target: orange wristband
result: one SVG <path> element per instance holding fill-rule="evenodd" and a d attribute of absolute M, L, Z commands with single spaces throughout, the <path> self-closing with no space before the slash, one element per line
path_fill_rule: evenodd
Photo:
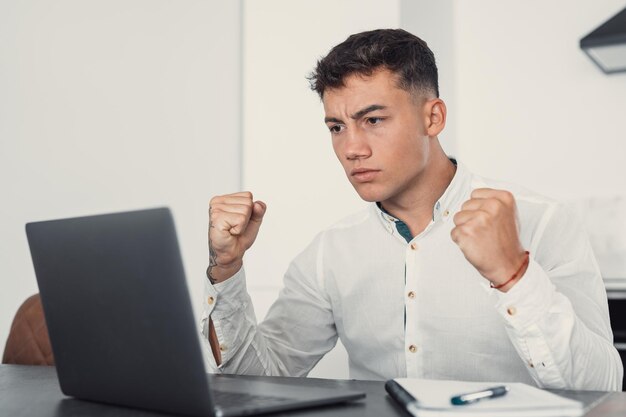
<path fill-rule="evenodd" d="M 525 251 L 525 256 L 524 260 L 518 270 L 505 282 L 497 286 L 492 283 L 494 282 L 490 282 L 490 287 L 495 289 L 499 289 L 505 286 L 515 279 L 516 279 L 524 267 L 528 265 L 529 261 L 529 251 Z"/>

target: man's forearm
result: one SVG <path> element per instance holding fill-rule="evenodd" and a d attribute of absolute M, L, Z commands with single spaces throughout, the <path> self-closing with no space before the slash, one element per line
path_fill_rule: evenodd
<path fill-rule="evenodd" d="M 206 273 L 208 279 L 213 285 L 217 283 L 222 282 L 231 277 L 235 275 L 241 268 L 243 264 L 242 260 L 238 260 L 229 265 L 223 266 L 218 265 L 214 263 L 213 258 L 211 258 L 211 262 L 208 267 Z"/>
<path fill-rule="evenodd" d="M 515 290 L 501 296 L 496 306 L 507 323 L 507 332 L 521 359 L 526 363 L 529 373 L 542 388 L 584 389 L 589 390 L 617 390 L 621 389 L 622 369 L 618 353 L 612 345 L 608 317 L 604 317 L 601 300 L 578 296 L 576 290 L 569 289 L 569 299 L 564 292 L 559 292 L 538 263 L 531 263 L 526 275 L 516 285 Z M 590 286 L 585 290 L 589 294 L 595 294 L 591 282 L 600 282 L 599 276 L 587 276 L 584 281 Z M 568 290 L 568 286 L 563 286 L 563 290 Z M 581 318 L 585 318 L 586 324 Z"/>

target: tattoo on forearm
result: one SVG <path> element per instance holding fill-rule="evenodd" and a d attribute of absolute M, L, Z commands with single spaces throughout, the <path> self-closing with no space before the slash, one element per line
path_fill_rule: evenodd
<path fill-rule="evenodd" d="M 210 247 L 209 252 L 209 265 L 207 269 L 207 276 L 212 284 L 216 284 L 216 281 L 212 276 L 211 274 L 213 267 L 217 266 L 217 264 L 216 260 L 217 256 L 214 250 Z"/>
<path fill-rule="evenodd" d="M 207 277 L 211 283 L 215 285 L 216 281 L 211 274 L 213 267 L 217 266 L 217 255 L 213 247 L 210 235 L 210 229 L 209 232 L 209 236 L 208 240 L 209 248 L 209 265 L 206 272 Z M 209 229 L 213 227 L 212 223 L 209 220 Z M 209 208 L 209 213 L 211 212 L 211 208 Z"/>

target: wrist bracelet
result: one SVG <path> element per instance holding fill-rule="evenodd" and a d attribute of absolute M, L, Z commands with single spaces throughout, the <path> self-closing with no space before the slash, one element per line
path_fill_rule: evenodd
<path fill-rule="evenodd" d="M 494 285 L 494 283 L 490 281 L 490 287 L 494 289 L 499 289 L 505 286 L 515 279 L 516 279 L 524 267 L 528 265 L 529 261 L 529 251 L 525 251 L 525 255 L 524 260 L 519 268 L 507 281 L 503 283 L 498 285 Z"/>

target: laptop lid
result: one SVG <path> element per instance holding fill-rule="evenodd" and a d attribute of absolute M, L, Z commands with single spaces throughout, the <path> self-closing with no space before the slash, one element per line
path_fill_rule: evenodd
<path fill-rule="evenodd" d="M 56 364 L 61 389 L 64 394 L 83 399 L 188 415 L 205 416 L 213 414 L 213 409 L 174 225 L 169 208 L 147 210 L 32 223 L 25 225 Z"/>

